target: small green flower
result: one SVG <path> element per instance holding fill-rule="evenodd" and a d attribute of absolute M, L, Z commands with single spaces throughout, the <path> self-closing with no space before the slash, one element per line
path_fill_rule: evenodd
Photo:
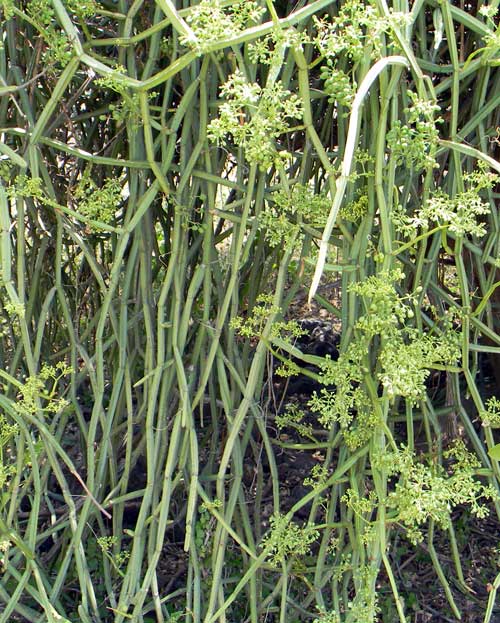
<path fill-rule="evenodd" d="M 196 37 L 195 42 L 188 38 L 181 39 L 182 44 L 193 47 L 201 54 L 209 51 L 211 46 L 214 42 L 236 36 L 245 28 L 258 22 L 265 11 L 258 3 L 253 0 L 234 2 L 230 8 L 222 6 L 218 0 L 201 0 L 197 5 L 193 6 L 186 20 Z"/>
<path fill-rule="evenodd" d="M 429 101 L 420 99 L 415 93 L 408 91 L 408 96 L 412 104 L 404 110 L 406 117 L 406 124 L 400 121 L 395 121 L 387 135 L 387 143 L 397 163 L 404 163 L 409 168 L 413 167 L 418 170 L 425 168 L 438 166 L 435 158 L 438 147 L 439 133 L 436 125 L 443 120 L 435 117 L 436 112 L 440 110 L 439 106 Z"/>
<path fill-rule="evenodd" d="M 82 20 L 91 18 L 95 16 L 101 5 L 95 0 L 65 0 L 66 8 L 78 18 Z"/>
<path fill-rule="evenodd" d="M 341 623 L 340 616 L 334 611 L 328 611 L 322 610 L 324 611 L 320 611 L 320 615 L 319 618 L 315 619 L 313 623 Z"/>
<path fill-rule="evenodd" d="M 17 197 L 27 197 L 40 199 L 44 196 L 43 185 L 43 180 L 39 177 L 32 178 L 24 174 L 16 176 L 13 185 L 9 187 L 8 195 L 13 199 Z"/>
<path fill-rule="evenodd" d="M 487 165 L 480 163 L 475 170 L 463 176 L 466 188 L 452 197 L 440 190 L 435 191 L 427 200 L 413 215 L 407 214 L 402 206 L 394 206 L 391 218 L 396 230 L 408 238 L 415 236 L 419 229 L 424 233 L 432 227 L 438 226 L 449 230 L 459 236 L 469 235 L 481 237 L 486 234 L 486 225 L 479 219 L 490 212 L 490 204 L 481 198 L 483 191 L 491 189 L 499 182 L 500 176 L 488 170 Z"/>
<path fill-rule="evenodd" d="M 489 398 L 486 402 L 486 410 L 480 412 L 479 414 L 483 424 L 483 426 L 487 427 L 496 428 L 500 428 L 500 400 L 494 396 Z"/>
<path fill-rule="evenodd" d="M 309 553 L 310 547 L 319 537 L 319 532 L 312 523 L 302 527 L 291 521 L 284 515 L 277 513 L 270 518 L 270 529 L 263 539 L 262 546 L 268 550 L 269 561 L 273 566 L 278 567 L 288 559 L 292 557 L 303 556 Z"/>
<path fill-rule="evenodd" d="M 281 431 L 286 428 L 294 429 L 300 436 L 314 440 L 312 425 L 304 423 L 303 421 L 305 413 L 294 403 L 286 405 L 284 412 L 275 416 L 275 423 L 279 431 Z"/>
<path fill-rule="evenodd" d="M 407 448 L 403 447 L 399 451 L 376 457 L 374 467 L 385 469 L 389 475 L 399 475 L 399 479 L 393 491 L 388 494 L 387 507 L 395 512 L 395 520 L 403 524 L 408 529 L 407 536 L 414 543 L 423 540 L 422 527 L 430 518 L 445 530 L 450 524 L 450 514 L 454 507 L 461 504 L 469 505 L 473 514 L 480 518 L 488 515 L 488 508 L 483 502 L 493 499 L 498 499 L 498 495 L 492 486 L 483 484 L 473 476 L 480 464 L 476 456 L 467 450 L 462 440 L 457 440 L 454 445 L 444 453 L 444 458 L 450 461 L 448 469 L 430 460 L 426 462 L 418 461 L 413 453 Z"/>
<path fill-rule="evenodd" d="M 337 16 L 333 18 L 326 16 L 322 19 L 313 17 L 316 32 L 315 43 L 323 57 L 332 59 L 344 56 L 354 63 L 358 62 L 364 57 L 366 40 L 368 36 L 373 49 L 372 58 L 378 58 L 381 48 L 380 36 L 389 30 L 390 25 L 388 20 L 384 17 L 379 15 L 375 7 L 359 0 L 347 0 L 341 7 Z"/>
<path fill-rule="evenodd" d="M 306 43 L 311 43 L 311 39 L 306 32 L 298 32 L 295 28 L 283 29 L 275 29 L 268 35 L 249 44 L 249 58 L 253 64 L 271 65 L 278 61 L 286 48 L 301 50 Z"/>
<path fill-rule="evenodd" d="M 219 116 L 210 123 L 207 130 L 208 139 L 226 147 L 231 141 L 244 149 L 249 162 L 257 165 L 264 170 L 273 165 L 279 166 L 287 153 L 276 151 L 275 140 L 289 129 L 288 119 L 299 119 L 302 115 L 302 105 L 298 96 L 285 89 L 279 81 L 268 87 L 262 87 L 256 83 L 249 82 L 240 71 L 236 71 L 221 88 L 222 103 L 219 107 Z"/>
<path fill-rule="evenodd" d="M 326 466 L 319 464 L 313 466 L 309 477 L 305 478 L 303 484 L 312 488 L 315 489 L 325 484 L 328 478 L 329 474 L 328 468 Z"/>
<path fill-rule="evenodd" d="M 350 76 L 342 70 L 335 68 L 332 63 L 324 66 L 321 71 L 321 79 L 324 80 L 324 90 L 328 97 L 329 102 L 344 106 L 349 106 L 353 101 L 356 91 L 357 85 L 352 80 Z"/>
<path fill-rule="evenodd" d="M 38 375 L 31 376 L 27 377 L 20 389 L 18 399 L 14 406 L 17 412 L 24 414 L 34 415 L 40 411 L 47 413 L 58 413 L 68 406 L 68 401 L 56 395 L 57 386 L 62 378 L 72 373 L 72 368 L 63 362 L 58 362 L 55 366 L 43 365 Z"/>
<path fill-rule="evenodd" d="M 4 415 L 0 414 L 0 448 L 2 448 L 11 438 L 19 433 L 19 426 L 15 423 L 9 423 Z"/>
<path fill-rule="evenodd" d="M 90 176 L 90 171 L 87 171 L 83 176 L 74 191 L 74 197 L 77 203 L 77 209 L 85 217 L 108 224 L 112 223 L 116 217 L 116 213 L 121 202 L 122 186 L 120 179 L 116 178 L 106 178 L 100 188 Z M 90 230 L 94 230 L 97 228 L 89 225 Z"/>
<path fill-rule="evenodd" d="M 117 537 L 113 535 L 114 536 L 102 536 L 97 538 L 97 542 L 102 552 L 118 573 L 121 573 L 120 568 L 127 562 L 130 557 L 130 553 L 128 550 L 124 550 L 114 553 L 113 550 L 118 541 Z"/>
<path fill-rule="evenodd" d="M 269 245 L 273 248 L 278 247 L 292 249 L 303 240 L 302 223 L 318 229 L 324 229 L 331 205 L 331 201 L 325 193 L 315 193 L 305 185 L 296 184 L 289 190 L 282 189 L 271 194 L 269 203 L 258 217 L 259 228 L 263 233 Z"/>
<path fill-rule="evenodd" d="M 23 303 L 7 303 L 3 306 L 10 317 L 16 317 L 22 319 L 25 317 L 25 313 L 26 309 Z"/>
<path fill-rule="evenodd" d="M 256 303 L 252 310 L 251 314 L 246 318 L 238 317 L 233 318 L 230 322 L 230 327 L 236 331 L 241 335 L 248 338 L 259 337 L 270 315 L 276 314 L 280 309 L 273 304 L 274 299 L 273 295 L 262 294 L 256 299 Z"/>
<path fill-rule="evenodd" d="M 275 375 L 285 378 L 289 378 L 300 374 L 300 367 L 295 363 L 291 361 L 284 361 L 282 365 L 275 369 Z"/>
<path fill-rule="evenodd" d="M 15 14 L 14 10 L 16 7 L 16 0 L 0 0 L 0 10 L 2 11 L 4 19 L 7 20 L 11 19 Z"/>
<path fill-rule="evenodd" d="M 416 217 L 415 224 L 420 226 L 424 229 L 428 229 L 430 221 L 440 225 L 446 225 L 450 231 L 460 236 L 467 234 L 482 237 L 487 233 L 484 223 L 478 222 L 478 217 L 490 213 L 490 206 L 481 199 L 475 190 L 471 189 L 457 194 L 453 199 L 441 191 L 436 191 L 427 201 Z"/>

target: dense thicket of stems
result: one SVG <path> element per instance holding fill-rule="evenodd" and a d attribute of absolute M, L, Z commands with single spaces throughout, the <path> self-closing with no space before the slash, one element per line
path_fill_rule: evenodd
<path fill-rule="evenodd" d="M 0 550 L 0 622 L 161 622 L 312 621 L 362 623 L 378 620 L 377 590 L 392 598 L 394 616 L 407 621 L 391 547 L 394 538 L 424 539 L 454 616 L 461 615 L 433 544 L 437 531 L 447 531 L 459 586 L 466 589 L 450 511 L 455 503 L 481 504 L 488 496 L 497 512 L 498 462 L 489 457 L 500 412 L 483 377 L 486 366 L 499 366 L 498 293 L 500 254 L 498 195 L 500 106 L 499 41 L 493 5 L 373 0 L 274 2 L 102 0 L 0 0 L 0 298 L 2 329 L 0 347 Z M 339 362 L 303 354 L 295 341 L 290 305 L 307 295 L 328 313 L 341 334 Z M 328 388 L 297 424 L 272 370 L 292 357 Z M 292 451 L 316 466 L 305 494 L 290 491 L 285 462 Z M 483 621 L 492 621 L 498 579 L 494 579 Z"/>

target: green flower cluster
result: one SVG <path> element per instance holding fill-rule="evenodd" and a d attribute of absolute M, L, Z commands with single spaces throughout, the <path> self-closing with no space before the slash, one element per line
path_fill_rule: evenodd
<path fill-rule="evenodd" d="M 326 428 L 330 428 L 336 423 L 340 425 L 346 446 L 352 451 L 362 446 L 369 441 L 378 422 L 370 399 L 363 384 L 364 369 L 363 364 L 363 359 L 366 354 L 366 347 L 358 342 L 354 342 L 348 353 L 341 353 L 337 361 L 332 361 L 327 358 L 321 367 L 321 382 L 327 385 L 336 387 L 333 391 L 323 388 L 319 393 L 315 393 L 308 404 L 313 412 L 318 414 L 318 421 Z"/>
<path fill-rule="evenodd" d="M 4 451 L 5 448 L 12 438 L 17 436 L 19 433 L 19 426 L 15 423 L 10 423 L 4 415 L 0 414 L 0 489 L 9 485 L 10 479 L 18 472 L 15 463 L 7 464 L 7 460 L 13 460 L 11 455 Z M 0 506 L 1 504 L 1 496 L 0 498 Z"/>
<path fill-rule="evenodd" d="M 263 539 L 262 547 L 268 550 L 268 558 L 272 566 L 278 567 L 288 559 L 292 557 L 303 556 L 309 554 L 310 546 L 319 538 L 319 532 L 313 524 L 308 524 L 302 527 L 291 521 L 284 515 L 276 513 L 270 519 L 270 529 Z"/>
<path fill-rule="evenodd" d="M 480 412 L 480 417 L 482 421 L 484 427 L 500 428 L 500 400 L 495 397 L 490 397 L 486 402 L 486 410 Z"/>
<path fill-rule="evenodd" d="M 341 623 L 339 615 L 334 611 L 326 611 L 322 610 L 324 611 L 320 611 L 320 615 L 319 618 L 315 619 L 313 623 Z"/>
<path fill-rule="evenodd" d="M 400 297 L 394 285 L 404 277 L 404 273 L 397 269 L 389 273 L 383 272 L 378 276 L 369 277 L 365 282 L 351 285 L 350 290 L 363 297 L 368 313 L 359 319 L 356 328 L 360 333 L 359 339 L 367 347 L 373 338 L 378 337 L 383 338 L 376 367 L 378 379 L 387 392 L 388 397 L 393 399 L 397 396 L 405 397 L 414 403 L 425 396 L 425 381 L 434 366 L 454 365 L 461 354 L 459 336 L 448 323 L 440 335 L 422 333 L 407 324 L 414 316 L 413 306 L 416 302 L 415 296 Z"/>
<path fill-rule="evenodd" d="M 499 9 L 494 3 L 487 5 L 485 4 L 477 11 L 486 18 L 487 23 L 491 30 L 492 31 L 483 37 L 485 47 L 473 52 L 469 58 L 471 59 L 476 53 L 480 53 L 483 57 L 483 63 L 487 63 L 497 67 L 499 63 L 500 37 L 500 31 L 498 27 L 498 13 Z"/>
<path fill-rule="evenodd" d="M 352 573 L 356 591 L 354 598 L 341 607 L 342 611 L 346 613 L 344 619 L 335 611 L 321 611 L 320 617 L 314 620 L 314 623 L 340 623 L 344 621 L 351 623 L 373 623 L 377 614 L 380 610 L 378 605 L 377 592 L 374 590 L 377 571 L 373 565 L 360 565 L 355 568 Z M 352 566 L 349 555 L 344 554 L 340 565 L 336 567 L 335 572 L 333 576 L 335 580 L 341 581 L 345 573 L 352 571 Z"/>
<path fill-rule="evenodd" d="M 78 211 L 85 217 L 108 224 L 110 224 L 114 221 L 117 209 L 121 201 L 122 186 L 120 180 L 116 178 L 107 178 L 100 188 L 91 178 L 89 173 L 86 173 L 75 188 L 74 197 L 78 204 Z M 89 228 L 94 231 L 99 228 L 89 225 Z"/>
<path fill-rule="evenodd" d="M 343 220 L 355 223 L 359 222 L 368 212 L 368 195 L 365 188 L 358 193 L 358 198 L 341 207 L 340 212 L 340 216 Z"/>
<path fill-rule="evenodd" d="M 262 294 L 258 297 L 255 305 L 252 309 L 252 313 L 246 318 L 239 316 L 232 318 L 230 322 L 230 327 L 244 337 L 250 338 L 259 337 L 261 334 L 269 316 L 279 312 L 279 308 L 273 305 L 274 296 Z"/>
<path fill-rule="evenodd" d="M 429 228 L 429 223 L 433 222 L 439 225 L 446 225 L 449 230 L 459 236 L 467 234 L 482 237 L 487 233 L 484 223 L 478 222 L 477 217 L 491 212 L 488 204 L 482 200 L 474 190 L 470 189 L 460 193 L 452 198 L 440 191 L 435 192 L 420 211 L 417 222 L 424 230 Z"/>
<path fill-rule="evenodd" d="M 0 0 L 0 9 L 2 13 L 5 20 L 11 19 L 15 15 L 16 1 L 14 0 Z"/>
<path fill-rule="evenodd" d="M 73 50 L 68 35 L 60 28 L 56 18 L 56 13 L 50 0 L 30 0 L 26 8 L 27 14 L 38 27 L 46 45 L 43 55 L 43 59 L 47 65 L 57 65 L 64 68 L 73 56 Z M 94 0 L 63 0 L 63 4 L 70 14 L 79 20 L 85 20 L 95 15 L 99 8 L 99 4 Z M 8 9 L 8 1 L 4 0 L 4 13 L 7 19 L 13 15 L 12 9 Z"/>
<path fill-rule="evenodd" d="M 381 350 L 379 357 L 379 362 L 383 371 L 379 373 L 378 377 L 386 391 L 389 398 L 393 399 L 397 396 L 405 397 L 411 402 L 417 402 L 425 397 L 425 382 L 430 373 L 430 369 L 438 365 L 452 365 L 456 363 L 461 353 L 458 333 L 446 333 L 439 337 L 420 333 L 416 330 L 409 329 L 403 334 L 395 335 L 388 345 Z M 409 341 L 405 342 L 405 336 Z"/>
<path fill-rule="evenodd" d="M 310 472 L 310 476 L 304 479 L 303 484 L 312 488 L 315 489 L 324 485 L 328 479 L 329 473 L 328 467 L 322 464 L 318 464 L 313 466 Z"/>
<path fill-rule="evenodd" d="M 67 400 L 63 398 L 57 397 L 57 386 L 62 378 L 72 373 L 72 369 L 63 362 L 59 362 L 54 366 L 44 364 L 39 373 L 35 375 L 27 377 L 24 383 L 19 387 L 19 396 L 14 406 L 16 410 L 21 414 L 34 415 L 41 409 L 44 413 L 59 413 L 69 404 Z"/>
<path fill-rule="evenodd" d="M 349 177 L 349 181 L 354 185 L 353 199 L 349 202 L 341 207 L 339 215 L 343 220 L 355 223 L 359 221 L 367 214 L 369 205 L 368 199 L 369 191 L 367 187 L 368 179 L 373 178 L 374 174 L 375 161 L 372 155 L 366 150 L 358 149 L 355 153 L 355 168 Z"/>
<path fill-rule="evenodd" d="M 259 4 L 253 0 L 232 3 L 230 8 L 224 6 L 217 0 L 201 0 L 197 5 L 193 6 L 186 20 L 197 38 L 194 42 L 188 38 L 181 39 L 182 44 L 193 47 L 201 54 L 210 51 L 210 47 L 214 42 L 236 36 L 246 27 L 258 23 L 265 10 Z"/>
<path fill-rule="evenodd" d="M 372 58 L 378 58 L 381 50 L 380 36 L 389 30 L 390 24 L 388 19 L 380 15 L 375 7 L 368 3 L 358 0 L 347 0 L 342 6 L 337 16 L 333 18 L 326 16 L 321 19 L 313 17 L 316 33 L 314 41 L 322 56 L 331 59 L 341 57 L 346 57 L 355 63 L 363 60 L 366 50 L 365 42 L 368 37 L 372 47 Z"/>
<path fill-rule="evenodd" d="M 41 177 L 30 177 L 24 174 L 16 176 L 13 184 L 9 186 L 7 193 L 10 199 L 14 199 L 17 197 L 42 199 L 44 198 L 43 181 Z"/>
<path fill-rule="evenodd" d="M 289 130 L 288 119 L 300 119 L 302 115 L 302 106 L 299 97 L 283 87 L 279 80 L 270 86 L 262 87 L 258 84 L 249 82 L 240 70 L 231 75 L 221 89 L 222 102 L 219 108 L 219 116 L 208 125 L 208 138 L 220 145 L 227 145 L 229 140 L 244 149 L 248 162 L 257 165 L 264 170 L 273 165 L 278 166 L 289 155 L 285 151 L 277 152 L 274 140 Z"/>
<path fill-rule="evenodd" d="M 378 499 L 375 491 L 370 491 L 368 497 L 361 497 L 356 490 L 349 488 L 342 497 L 342 500 L 357 516 L 364 518 L 367 522 L 378 504 Z"/>
<path fill-rule="evenodd" d="M 114 69 L 118 75 L 109 75 L 99 78 L 95 82 L 97 84 L 118 94 L 119 96 L 115 102 L 109 104 L 109 110 L 114 121 L 119 125 L 127 125 L 134 131 L 138 129 L 142 126 L 142 115 L 139 94 L 131 92 L 129 88 L 120 80 L 119 75 L 126 76 L 126 71 L 123 66 L 117 65 Z M 153 99 L 157 96 L 157 92 L 152 92 L 148 94 L 148 99 Z M 105 120 L 107 115 L 101 115 L 101 120 Z"/>
<path fill-rule="evenodd" d="M 435 114 L 439 110 L 439 106 L 428 101 L 420 99 L 417 94 L 408 90 L 407 94 L 412 104 L 403 110 L 406 116 L 406 124 L 399 120 L 395 121 L 387 135 L 387 142 L 392 154 L 398 164 L 404 163 L 407 167 L 419 170 L 429 167 L 437 167 L 436 157 L 439 135 L 437 124 L 441 122 L 440 118 L 436 119 Z"/>
<path fill-rule="evenodd" d="M 300 374 L 300 367 L 294 362 L 290 360 L 286 360 L 275 370 L 275 374 L 283 378 L 289 378 Z"/>
<path fill-rule="evenodd" d="M 273 65 L 283 53 L 286 48 L 301 49 L 305 44 L 312 42 L 306 32 L 299 32 L 292 28 L 287 29 L 275 29 L 268 35 L 249 44 L 248 48 L 249 58 L 252 63 L 266 65 Z"/>
<path fill-rule="evenodd" d="M 353 574 L 353 579 L 357 588 L 355 598 L 347 604 L 348 612 L 346 619 L 347 621 L 359 623 L 373 623 L 379 618 L 375 617 L 380 610 L 378 606 L 378 595 L 375 590 L 375 582 L 378 571 L 375 566 L 367 564 L 355 568 Z"/>
<path fill-rule="evenodd" d="M 342 431 L 346 445 L 352 450 L 362 446 L 368 441 L 378 423 L 373 402 L 373 393 L 368 392 L 367 382 L 381 385 L 387 397 L 393 401 L 399 396 L 413 402 L 424 399 L 426 391 L 425 382 L 432 368 L 453 365 L 460 357 L 460 335 L 449 318 L 444 317 L 433 332 L 423 333 L 411 326 L 410 322 L 414 315 L 413 307 L 416 303 L 416 294 L 403 297 L 398 294 L 396 285 L 404 276 L 400 269 L 384 271 L 361 282 L 351 285 L 349 289 L 362 299 L 366 312 L 355 325 L 355 338 L 350 344 L 348 352 L 342 352 L 336 362 L 326 358 L 321 368 L 321 382 L 328 386 L 334 386 L 334 391 L 324 388 L 313 396 L 309 404 L 312 411 L 318 414 L 318 421 L 328 429 L 337 423 Z"/>
<path fill-rule="evenodd" d="M 303 421 L 305 413 L 295 404 L 291 403 L 287 405 L 282 413 L 275 415 L 275 424 L 279 431 L 281 431 L 286 428 L 294 429 L 300 436 L 310 439 L 314 441 L 312 425 L 304 422 Z"/>
<path fill-rule="evenodd" d="M 303 223 L 315 228 L 322 230 L 325 225 L 331 205 L 331 201 L 325 193 L 315 194 L 313 190 L 302 184 L 296 184 L 289 190 L 282 189 L 271 195 L 271 204 L 259 214 L 259 229 L 263 231 L 266 239 L 271 247 L 293 248 L 302 238 L 301 227 Z"/>
<path fill-rule="evenodd" d="M 403 447 L 400 451 L 389 453 L 375 459 L 374 466 L 385 469 L 390 476 L 398 476 L 399 480 L 387 499 L 387 507 L 394 512 L 393 521 L 401 523 L 406 527 L 408 537 L 414 544 L 424 539 L 421 528 L 430 518 L 444 530 L 451 524 L 450 513 L 456 505 L 465 504 L 470 506 L 472 514 L 480 518 L 487 516 L 489 511 L 483 502 L 493 499 L 498 499 L 498 495 L 492 485 L 484 485 L 474 477 L 474 471 L 481 466 L 474 454 L 468 451 L 462 440 L 457 440 L 453 446 L 444 453 L 444 458 L 450 462 L 447 470 L 441 465 L 431 460 L 427 462 L 418 461 L 413 453 L 407 448 Z"/>
<path fill-rule="evenodd" d="M 273 304 L 274 296 L 271 294 L 262 294 L 256 299 L 256 303 L 248 317 L 244 318 L 240 316 L 232 318 L 230 322 L 230 327 L 244 337 L 251 338 L 257 338 L 261 335 L 269 316 L 279 313 L 280 308 Z M 278 321 L 273 324 L 271 337 L 286 337 L 290 340 L 306 333 L 299 325 L 296 321 Z"/>
<path fill-rule="evenodd" d="M 25 304 L 18 301 L 10 301 L 6 302 L 3 302 L 3 308 L 7 314 L 0 314 L 0 337 L 12 334 L 18 337 L 21 335 L 20 322 L 25 318 L 26 308 Z"/>
<path fill-rule="evenodd" d="M 412 216 L 406 215 L 401 207 L 397 208 L 393 214 L 393 221 L 397 230 L 407 237 L 414 237 L 419 229 L 424 233 L 434 226 L 440 226 L 459 236 L 469 235 L 481 237 L 486 234 L 486 225 L 477 218 L 490 213 L 490 205 L 480 197 L 482 192 L 493 188 L 500 181 L 500 176 L 489 171 L 484 163 L 479 163 L 475 170 L 463 176 L 466 188 L 452 197 L 439 190 L 433 193 L 422 207 Z"/>
<path fill-rule="evenodd" d="M 64 3 L 69 12 L 73 14 L 80 19 L 87 19 L 95 16 L 100 7 L 100 3 L 95 0 L 64 0 Z"/>
<path fill-rule="evenodd" d="M 119 575 L 122 575 L 121 569 L 126 563 L 130 557 L 130 553 L 128 550 L 124 550 L 117 552 L 113 552 L 113 551 L 119 539 L 115 536 L 103 536 L 97 538 L 97 543 L 105 556 Z"/>
<path fill-rule="evenodd" d="M 322 67 L 320 76 L 324 83 L 323 88 L 328 97 L 328 102 L 348 107 L 354 99 L 357 87 L 356 82 L 344 71 L 335 67 L 331 61 Z"/>
<path fill-rule="evenodd" d="M 377 8 L 369 3 L 358 0 L 348 0 L 341 7 L 338 14 L 334 17 L 326 16 L 320 19 L 313 17 L 315 32 L 315 36 L 311 39 L 325 62 L 321 69 L 321 77 L 324 82 L 324 90 L 330 102 L 339 105 L 348 107 L 353 101 L 357 87 L 354 72 L 357 65 L 365 56 L 368 48 L 374 61 L 380 57 L 385 35 L 390 34 L 393 20 L 398 19 L 400 23 L 405 16 L 401 14 L 394 14 L 388 17 L 379 14 Z"/>
<path fill-rule="evenodd" d="M 21 303 L 16 303 L 8 302 L 10 303 L 5 303 L 4 308 L 11 320 L 17 318 L 24 319 L 26 310 L 25 304 Z"/>

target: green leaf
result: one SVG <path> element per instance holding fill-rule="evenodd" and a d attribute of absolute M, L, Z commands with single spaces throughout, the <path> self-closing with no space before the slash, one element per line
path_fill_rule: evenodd
<path fill-rule="evenodd" d="M 491 458 L 495 460 L 500 461 L 500 443 L 494 446 L 488 450 L 488 454 Z"/>

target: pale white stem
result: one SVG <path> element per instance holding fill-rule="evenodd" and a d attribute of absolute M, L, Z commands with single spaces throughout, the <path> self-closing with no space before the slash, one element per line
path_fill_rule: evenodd
<path fill-rule="evenodd" d="M 196 35 L 183 18 L 179 14 L 171 0 L 156 0 L 156 2 L 160 7 L 170 21 L 172 25 L 178 33 L 184 36 L 188 42 L 196 43 L 197 39 Z"/>
<path fill-rule="evenodd" d="M 314 274 L 309 293 L 308 299 L 310 303 L 318 288 L 325 264 L 330 236 L 337 219 L 344 195 L 351 170 L 358 139 L 360 111 L 364 100 L 371 86 L 381 72 L 389 65 L 409 65 L 408 61 L 402 56 L 390 56 L 380 60 L 369 70 L 361 83 L 353 101 L 344 156 L 342 161 L 341 172 L 336 182 L 336 189 L 328 219 L 323 232 L 319 248 L 319 252 Z"/>

